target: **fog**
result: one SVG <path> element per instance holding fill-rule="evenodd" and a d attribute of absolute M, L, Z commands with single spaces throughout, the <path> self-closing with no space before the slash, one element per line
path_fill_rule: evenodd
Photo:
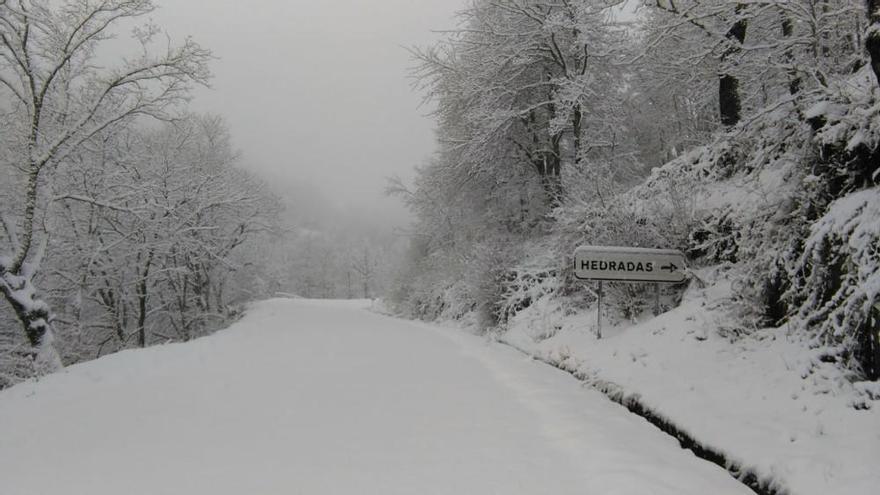
<path fill-rule="evenodd" d="M 279 192 L 302 203 L 301 191 L 309 191 L 310 201 L 396 225 L 408 218 L 398 201 L 383 195 L 386 177 L 395 174 L 407 177 L 433 150 L 432 124 L 417 92 L 412 90 L 407 71 L 412 62 L 405 47 L 429 44 L 437 35 L 433 32 L 454 26 L 453 14 L 461 2 L 446 0 L 340 0 L 329 2 L 294 0 L 211 0 L 160 0 L 152 19 L 176 41 L 188 35 L 215 53 L 213 87 L 197 89 L 192 106 L 196 111 L 221 114 L 227 120 L 237 148 L 242 152 L 242 165 L 268 179 Z"/>

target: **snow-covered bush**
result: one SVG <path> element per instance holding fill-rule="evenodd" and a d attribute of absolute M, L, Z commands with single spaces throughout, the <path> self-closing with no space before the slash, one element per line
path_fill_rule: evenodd
<path fill-rule="evenodd" d="M 880 96 L 866 67 L 849 79 L 833 81 L 827 89 L 818 96 L 804 115 L 816 131 L 812 142 L 819 146 L 819 160 L 812 174 L 825 179 L 829 194 L 838 198 L 842 193 L 876 184 L 880 178 Z"/>
<path fill-rule="evenodd" d="M 464 278 L 462 260 L 439 253 L 430 253 L 422 243 L 413 242 L 407 254 L 406 264 L 402 266 L 392 281 L 386 297 L 387 303 L 394 313 L 411 318 L 430 320 L 442 318 L 457 319 L 474 310 L 475 306 Z"/>
<path fill-rule="evenodd" d="M 476 312 L 476 322 L 479 330 L 483 331 L 495 327 L 503 317 L 503 302 L 504 281 L 509 275 L 509 267 L 514 264 L 519 257 L 519 246 L 515 239 L 496 238 L 479 243 L 473 250 L 473 255 L 469 257 L 463 281 L 468 288 L 468 293 L 465 300 L 471 302 Z M 461 304 L 460 300 L 453 303 Z"/>
<path fill-rule="evenodd" d="M 686 250 L 696 225 L 694 189 L 698 181 L 688 169 L 665 168 L 657 171 L 645 182 L 635 188 L 616 192 L 603 184 L 591 187 L 585 183 L 572 190 L 569 201 L 555 212 L 554 239 L 556 264 L 565 259 L 565 265 L 552 267 L 559 270 L 558 279 L 563 293 L 580 289 L 585 283 L 574 279 L 570 259 L 575 249 L 580 245 L 642 247 Z M 649 307 L 654 296 L 653 284 L 608 283 L 604 285 L 609 307 L 615 308 L 621 319 L 633 320 Z"/>
<path fill-rule="evenodd" d="M 716 263 L 729 262 L 736 262 L 742 237 L 742 229 L 732 211 L 728 208 L 717 212 L 712 212 L 702 219 L 696 227 L 690 232 L 687 253 L 690 258 L 701 259 Z"/>
<path fill-rule="evenodd" d="M 514 265 L 505 275 L 501 285 L 502 292 L 500 299 L 499 322 L 504 325 L 517 314 L 531 306 L 543 298 L 552 297 L 560 292 L 563 288 L 559 275 L 563 271 L 559 264 L 560 254 L 557 249 L 552 243 L 537 242 L 528 244 L 524 249 L 524 254 L 519 262 Z"/>
<path fill-rule="evenodd" d="M 880 188 L 876 187 L 851 194 L 832 203 L 825 215 L 812 226 L 801 255 L 788 267 L 788 276 L 792 284 L 785 297 L 796 312 L 797 321 L 802 323 L 818 344 L 835 346 L 840 350 L 844 359 L 854 361 L 869 378 L 880 378 L 880 326 L 877 321 L 880 314 Z"/>

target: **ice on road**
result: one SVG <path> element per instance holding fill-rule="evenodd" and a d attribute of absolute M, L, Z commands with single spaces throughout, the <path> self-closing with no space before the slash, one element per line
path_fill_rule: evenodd
<path fill-rule="evenodd" d="M 123 352 L 0 392 L 0 492 L 4 495 L 121 495 L 466 494 L 695 495 L 752 493 L 717 467 L 700 460 L 644 421 L 568 376 L 482 338 L 370 313 L 362 303 L 274 300 L 257 304 L 242 321 L 225 331 L 194 342 Z"/>

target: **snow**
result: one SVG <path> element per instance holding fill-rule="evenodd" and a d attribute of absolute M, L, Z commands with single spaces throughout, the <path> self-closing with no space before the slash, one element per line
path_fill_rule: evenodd
<path fill-rule="evenodd" d="M 834 234 L 841 235 L 848 239 L 849 246 L 856 252 L 869 251 L 873 246 L 874 237 L 880 233 L 880 187 L 875 187 L 850 194 L 836 201 L 829 206 L 827 215 L 812 226 L 812 236 L 807 240 L 807 244 L 817 243 L 819 238 Z"/>
<path fill-rule="evenodd" d="M 865 143 L 866 139 L 864 131 L 858 129 L 849 140 L 846 146 L 846 151 L 853 151 L 859 146 Z"/>
<path fill-rule="evenodd" d="M 789 333 L 787 329 L 742 329 L 725 309 L 734 289 L 722 269 L 701 269 L 697 276 L 709 282 L 705 288 L 689 290 L 680 306 L 656 318 L 648 318 L 636 323 L 603 324 L 603 340 L 595 339 L 596 310 L 566 315 L 558 301 L 548 296 L 517 315 L 501 338 L 509 344 L 586 376 L 588 383 L 602 385 L 610 382 L 714 450 L 722 452 L 728 458 L 799 495 L 841 494 L 866 495 L 877 493 L 880 477 L 876 462 L 880 457 L 880 392 L 873 383 L 851 383 L 834 364 L 822 362 L 822 349 L 811 349 Z M 735 336 L 739 333 L 751 333 L 750 337 Z"/>
<path fill-rule="evenodd" d="M 722 470 L 679 448 L 677 442 L 562 372 L 527 359 L 507 347 L 462 333 L 367 312 L 369 302 L 323 302 L 279 299 L 258 303 L 232 328 L 194 342 L 123 352 L 0 392 L 0 477 L 3 495 L 101 494 L 346 494 L 664 494 L 751 493 Z"/>
<path fill-rule="evenodd" d="M 830 300 L 823 304 L 816 294 L 826 289 L 818 283 L 812 284 L 820 287 L 805 292 L 807 296 L 800 312 L 806 320 L 819 322 L 818 327 L 828 332 L 848 339 L 866 316 L 870 314 L 871 306 L 877 303 L 880 292 L 880 253 L 876 250 L 880 239 L 880 188 L 875 187 L 847 195 L 831 204 L 825 215 L 811 226 L 811 233 L 804 243 L 804 252 L 798 263 L 799 269 L 807 272 L 812 266 L 821 266 L 825 257 L 824 250 L 830 249 L 832 256 L 842 259 L 850 267 L 841 279 L 841 286 Z"/>
<path fill-rule="evenodd" d="M 587 250 L 593 252 L 598 252 L 614 254 L 619 253 L 624 253 L 636 255 L 655 255 L 659 254 L 672 255 L 681 255 L 680 251 L 667 249 L 660 249 L 618 246 L 584 246 L 578 249 Z"/>
<path fill-rule="evenodd" d="M 821 100 L 804 112 L 804 119 L 811 119 L 825 114 L 829 112 L 830 103 L 826 100 Z"/>

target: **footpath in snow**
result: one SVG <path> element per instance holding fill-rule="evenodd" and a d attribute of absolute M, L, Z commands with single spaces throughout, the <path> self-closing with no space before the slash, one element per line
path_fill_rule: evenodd
<path fill-rule="evenodd" d="M 473 336 L 369 313 L 362 303 L 274 300 L 257 304 L 244 319 L 227 330 L 195 342 L 123 352 L 0 392 L 0 494 L 10 495 L 317 494 L 500 494 L 693 495 L 751 493 L 721 469 L 680 448 L 677 442 L 564 373 L 527 359 L 510 349 Z"/>

